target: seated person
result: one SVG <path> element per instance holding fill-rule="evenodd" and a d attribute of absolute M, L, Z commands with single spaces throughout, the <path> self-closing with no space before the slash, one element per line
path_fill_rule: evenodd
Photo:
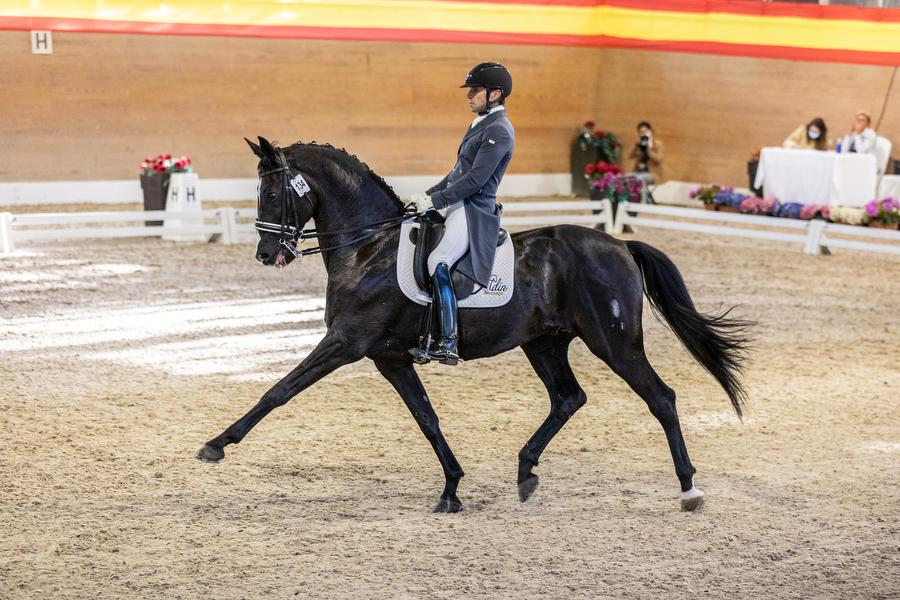
<path fill-rule="evenodd" d="M 839 141 L 836 150 L 841 153 L 867 153 L 874 154 L 876 147 L 876 140 L 877 134 L 871 127 L 871 116 L 865 111 L 861 110 L 856 113 L 852 122 L 850 132 Z"/>
<path fill-rule="evenodd" d="M 827 150 L 828 146 L 827 137 L 827 128 L 823 119 L 817 117 L 812 119 L 808 124 L 798 126 L 783 143 L 783 148 L 821 150 Z"/>
<path fill-rule="evenodd" d="M 642 121 L 636 126 L 639 138 L 631 151 L 630 158 L 634 160 L 632 175 L 641 180 L 644 184 L 642 191 L 642 202 L 647 202 L 647 187 L 656 182 L 657 178 L 661 178 L 661 165 L 663 158 L 663 144 L 661 140 L 655 137 L 651 124 L 646 121 Z"/>

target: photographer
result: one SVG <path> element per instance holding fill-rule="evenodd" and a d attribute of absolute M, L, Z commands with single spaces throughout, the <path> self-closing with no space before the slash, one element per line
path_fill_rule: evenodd
<path fill-rule="evenodd" d="M 644 183 L 642 194 L 642 201 L 647 202 L 647 186 L 654 184 L 661 176 L 661 165 L 663 157 L 663 146 L 662 141 L 655 137 L 650 122 L 642 121 L 637 125 L 638 139 L 629 157 L 634 160 L 633 175 Z"/>

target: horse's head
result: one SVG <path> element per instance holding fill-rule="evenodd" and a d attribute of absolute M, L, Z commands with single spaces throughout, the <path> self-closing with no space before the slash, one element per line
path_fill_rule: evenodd
<path fill-rule="evenodd" d="M 256 228 L 260 237 L 255 258 L 266 265 L 287 266 L 297 255 L 296 248 L 302 228 L 313 216 L 316 204 L 314 184 L 290 165 L 281 149 L 274 146 L 265 138 L 259 137 L 259 145 L 245 139 L 254 153 L 260 160 L 258 167 L 259 180 Z"/>

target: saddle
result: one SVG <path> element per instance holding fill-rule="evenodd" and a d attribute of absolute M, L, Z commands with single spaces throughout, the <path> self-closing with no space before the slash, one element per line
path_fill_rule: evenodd
<path fill-rule="evenodd" d="M 430 254 L 437 246 L 443 236 L 445 228 L 444 224 L 445 220 L 437 211 L 429 211 L 418 217 L 419 227 L 409 229 L 409 240 L 415 247 L 413 259 L 413 272 L 416 283 L 420 289 L 429 294 L 431 293 L 431 279 L 429 275 L 427 261 Z M 474 281 L 456 270 L 456 266 L 465 258 L 468 252 L 451 268 L 451 277 L 455 294 L 458 300 L 466 299 L 481 288 Z M 498 235 L 497 247 L 503 246 L 508 237 L 508 232 L 501 228 Z"/>

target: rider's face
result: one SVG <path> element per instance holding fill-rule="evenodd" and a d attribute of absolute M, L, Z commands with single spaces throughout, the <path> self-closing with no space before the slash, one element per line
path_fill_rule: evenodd
<path fill-rule="evenodd" d="M 472 87 L 468 89 L 467 96 L 469 105 L 472 112 L 479 113 L 484 112 L 486 109 L 488 93 L 485 87 Z M 496 102 L 500 100 L 501 92 L 498 88 L 490 91 L 490 97 L 492 102 Z"/>
<path fill-rule="evenodd" d="M 484 111 L 486 103 L 486 88 L 482 87 L 472 87 L 468 89 L 467 97 L 470 108 L 472 112 L 479 113 Z"/>

